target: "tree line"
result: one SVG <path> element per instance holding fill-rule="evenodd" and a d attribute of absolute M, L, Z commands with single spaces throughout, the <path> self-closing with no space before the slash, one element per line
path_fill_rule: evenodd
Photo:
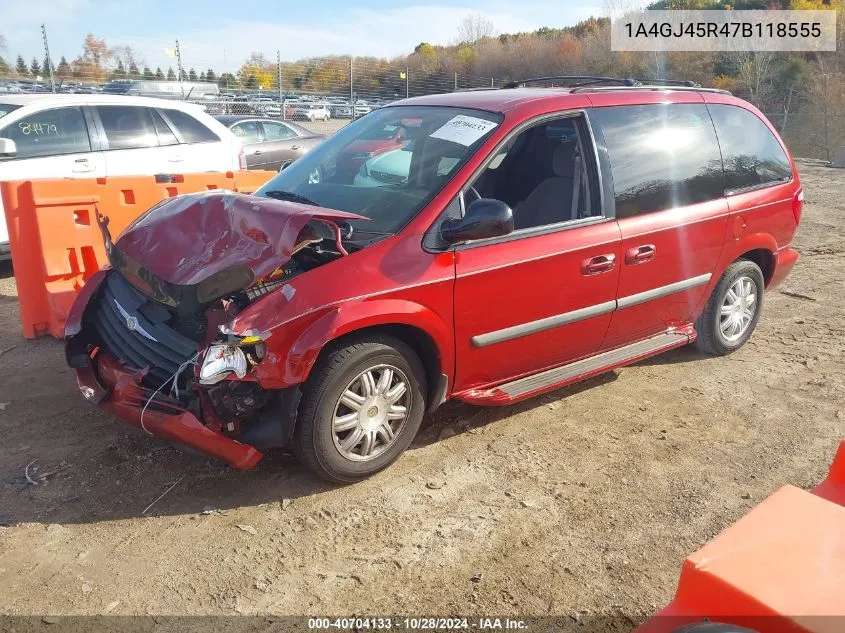
<path fill-rule="evenodd" d="M 827 157 L 845 142 L 845 19 L 845 0 L 659 0 L 648 7 L 654 9 L 821 9 L 839 10 L 836 52 L 811 53 L 737 52 L 642 53 L 610 51 L 610 24 L 608 18 L 592 17 L 573 26 L 558 28 L 545 27 L 531 32 L 497 34 L 493 24 L 479 15 L 468 17 L 456 27 L 456 40 L 447 46 L 421 42 L 407 55 L 391 58 L 332 56 L 277 63 L 259 52 L 252 53 L 235 73 L 216 73 L 212 68 L 182 70 L 182 80 L 216 82 L 224 89 L 262 89 L 325 94 L 350 94 L 396 97 L 495 85 L 522 78 L 550 75 L 596 75 L 690 79 L 703 85 L 726 89 L 760 107 L 801 154 Z M 87 34 L 80 55 L 69 62 L 62 56 L 53 73 L 61 81 L 103 82 L 112 79 L 177 79 L 174 69 L 150 68 L 132 47 L 109 47 L 103 39 Z M 13 68 L 0 59 L 0 75 L 27 77 L 46 75 L 46 62 L 26 61 L 19 55 Z M 610 4 L 624 5 L 627 0 L 612 0 Z M 0 55 L 5 49 L 0 35 Z"/>

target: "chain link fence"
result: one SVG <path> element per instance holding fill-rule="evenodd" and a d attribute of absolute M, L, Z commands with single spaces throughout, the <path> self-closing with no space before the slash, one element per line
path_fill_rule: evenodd
<path fill-rule="evenodd" d="M 52 79 L 29 72 L 0 72 L 0 94 L 41 93 L 133 95 L 185 100 L 199 104 L 211 115 L 236 115 L 269 117 L 303 123 L 318 132 L 333 132 L 347 123 L 395 100 L 409 97 L 467 89 L 496 87 L 501 84 L 493 77 L 479 77 L 456 72 L 434 72 L 389 61 L 343 57 L 316 58 L 298 62 L 267 64 L 260 55 L 257 59 L 243 65 L 237 73 L 216 73 L 211 67 L 198 71 L 194 68 L 178 70 L 132 66 L 128 72 L 123 64 L 117 69 L 55 68 Z"/>
<path fill-rule="evenodd" d="M 254 54 L 237 72 L 217 72 L 207 64 L 178 65 L 164 69 L 133 62 L 115 64 L 114 57 L 107 68 L 68 64 L 64 59 L 53 70 L 51 83 L 46 59 L 39 70 L 31 69 L 8 67 L 4 73 L 0 67 L 0 95 L 42 93 L 135 95 L 185 100 L 199 104 L 212 116 L 235 115 L 268 117 L 297 122 L 317 133 L 331 134 L 357 118 L 398 99 L 452 91 L 500 87 L 509 79 L 471 75 L 427 66 L 415 55 L 416 65 L 409 65 L 404 58 L 390 61 L 370 58 L 326 57 L 290 62 L 269 62 L 261 55 Z M 765 113 L 784 138 L 794 155 L 829 160 L 845 145 L 845 114 L 812 111 L 800 107 L 792 112 L 769 112 Z"/>

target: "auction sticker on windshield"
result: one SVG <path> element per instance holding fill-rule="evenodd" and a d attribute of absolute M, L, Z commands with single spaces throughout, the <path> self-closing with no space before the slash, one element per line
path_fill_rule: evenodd
<path fill-rule="evenodd" d="M 448 121 L 441 127 L 430 135 L 433 138 L 437 138 L 458 143 L 462 145 L 469 146 L 479 139 L 492 129 L 498 125 L 497 123 L 484 119 L 463 115 L 458 115 Z"/>

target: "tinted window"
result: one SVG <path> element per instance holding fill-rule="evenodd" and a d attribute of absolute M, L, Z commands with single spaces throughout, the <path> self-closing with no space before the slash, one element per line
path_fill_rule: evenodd
<path fill-rule="evenodd" d="M 721 197 L 724 189 L 724 179 L 718 145 L 711 120 L 705 106 L 694 104 L 656 104 L 639 106 L 619 106 L 592 110 L 591 115 L 599 124 L 603 133 L 611 165 L 616 204 L 616 217 L 622 218 L 644 213 L 678 207 Z"/>
<path fill-rule="evenodd" d="M 164 146 L 179 144 L 180 143 L 168 125 L 157 111 L 151 109 L 151 113 L 158 138 L 159 145 Z"/>
<path fill-rule="evenodd" d="M 709 105 L 709 109 L 715 125 L 723 157 L 727 191 L 787 181 L 791 178 L 791 168 L 786 154 L 772 133 L 760 119 L 753 113 L 740 107 L 727 105 Z"/>
<path fill-rule="evenodd" d="M 113 150 L 146 148 L 158 146 L 158 139 L 149 108 L 133 106 L 96 106 L 105 132 L 109 148 Z"/>
<path fill-rule="evenodd" d="M 61 108 L 33 113 L 24 119 L 11 124 L 0 131 L 0 137 L 8 138 L 15 141 L 17 148 L 16 158 L 27 158 L 85 152 L 89 152 L 91 149 L 87 126 L 81 108 Z"/>
<path fill-rule="evenodd" d="M 289 139 L 297 137 L 297 134 L 287 126 L 281 123 L 264 121 L 262 124 L 264 130 L 265 138 L 268 141 Z"/>
<path fill-rule="evenodd" d="M 244 121 L 246 122 L 239 123 L 232 127 L 231 130 L 243 143 L 256 143 L 261 141 L 261 131 L 258 122 L 254 121 Z"/>
<path fill-rule="evenodd" d="M 0 103 L 0 118 L 13 111 L 19 108 L 21 106 L 16 105 L 4 104 Z"/>
<path fill-rule="evenodd" d="M 184 112 L 177 110 L 165 110 L 165 113 L 181 134 L 186 143 L 216 142 L 221 140 L 218 136 L 194 117 Z"/>

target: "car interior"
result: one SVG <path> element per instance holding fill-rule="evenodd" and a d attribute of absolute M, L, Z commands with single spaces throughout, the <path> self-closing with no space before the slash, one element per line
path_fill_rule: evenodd
<path fill-rule="evenodd" d="M 515 230 L 541 226 L 598 215 L 599 211 L 593 201 L 577 118 L 568 118 L 543 123 L 530 127 L 506 143 L 475 182 L 466 200 L 470 204 L 475 193 L 478 197 L 498 199 L 513 209 Z"/>

